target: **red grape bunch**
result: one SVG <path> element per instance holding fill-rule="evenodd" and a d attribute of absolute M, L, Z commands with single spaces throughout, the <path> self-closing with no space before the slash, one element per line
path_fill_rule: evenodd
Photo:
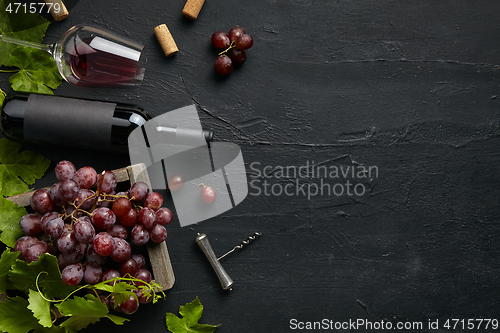
<path fill-rule="evenodd" d="M 142 182 L 135 183 L 125 192 L 116 193 L 117 181 L 115 174 L 109 170 L 99 174 L 91 167 L 86 166 L 77 170 L 71 161 L 61 161 L 56 165 L 55 172 L 58 181 L 49 189 L 39 189 L 34 192 L 31 199 L 31 208 L 35 211 L 20 218 L 19 224 L 24 236 L 18 239 L 15 245 L 15 250 L 20 252 L 19 258 L 31 262 L 37 261 L 42 253 L 49 253 L 57 257 L 63 282 L 73 287 L 84 281 L 90 285 L 127 275 L 149 283 L 152 278 L 151 272 L 145 267 L 146 261 L 141 248 L 149 242 L 160 243 L 166 239 L 167 235 L 166 225 L 170 224 L 173 219 L 172 210 L 162 206 L 163 198 L 158 192 L 150 192 L 147 184 Z M 138 297 L 141 302 L 151 301 L 146 299 L 138 291 Z M 135 304 L 129 304 L 129 309 L 136 309 Z"/>
<path fill-rule="evenodd" d="M 238 25 L 230 29 L 229 35 L 222 31 L 217 31 L 212 35 L 211 40 L 213 46 L 219 49 L 224 49 L 224 51 L 220 52 L 215 62 L 214 66 L 216 73 L 222 76 L 228 76 L 233 70 L 233 65 L 242 65 L 246 60 L 246 51 L 253 46 L 253 38 L 248 34 L 246 34 L 244 29 Z"/>

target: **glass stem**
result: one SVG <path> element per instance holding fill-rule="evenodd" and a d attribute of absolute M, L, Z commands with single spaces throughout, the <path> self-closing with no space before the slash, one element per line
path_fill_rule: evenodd
<path fill-rule="evenodd" d="M 2 41 L 15 44 L 24 46 L 38 49 L 43 50 L 51 54 L 52 54 L 53 46 L 51 45 L 42 44 L 23 40 L 16 38 L 11 37 L 0 34 L 0 41 Z"/>

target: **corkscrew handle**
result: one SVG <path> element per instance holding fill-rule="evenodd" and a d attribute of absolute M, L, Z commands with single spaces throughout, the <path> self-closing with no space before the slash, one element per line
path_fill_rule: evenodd
<path fill-rule="evenodd" d="M 229 276 L 220 263 L 215 254 L 211 246 L 206 234 L 201 234 L 199 232 L 195 240 L 198 245 L 204 253 L 215 271 L 217 275 L 223 289 L 226 290 L 231 290 L 233 285 L 233 280 Z"/>

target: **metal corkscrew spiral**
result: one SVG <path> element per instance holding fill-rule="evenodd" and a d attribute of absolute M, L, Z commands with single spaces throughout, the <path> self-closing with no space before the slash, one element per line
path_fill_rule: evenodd
<path fill-rule="evenodd" d="M 252 241 L 256 239 L 257 237 L 262 235 L 263 234 L 259 232 L 255 232 L 252 236 L 250 236 L 245 240 L 240 243 L 241 244 L 234 247 L 234 248 L 223 255 L 216 260 L 220 260 L 222 259 L 233 252 L 238 249 L 240 249 L 247 245 Z"/>

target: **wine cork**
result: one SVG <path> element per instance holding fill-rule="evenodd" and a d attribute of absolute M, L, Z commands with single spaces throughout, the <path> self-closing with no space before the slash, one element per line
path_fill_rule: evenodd
<path fill-rule="evenodd" d="M 56 22 L 57 21 L 61 21 L 68 17 L 69 13 L 66 7 L 62 1 L 63 0 L 44 0 L 44 1 L 47 5 L 49 7 L 49 11 Z"/>
<path fill-rule="evenodd" d="M 162 24 L 154 28 L 154 31 L 157 38 L 164 52 L 167 57 L 174 55 L 179 51 L 175 42 L 169 30 L 165 24 Z"/>
<path fill-rule="evenodd" d="M 182 12 L 184 16 L 190 19 L 195 20 L 196 20 L 198 16 L 205 1 L 206 0 L 187 0 L 187 1 Z"/>

